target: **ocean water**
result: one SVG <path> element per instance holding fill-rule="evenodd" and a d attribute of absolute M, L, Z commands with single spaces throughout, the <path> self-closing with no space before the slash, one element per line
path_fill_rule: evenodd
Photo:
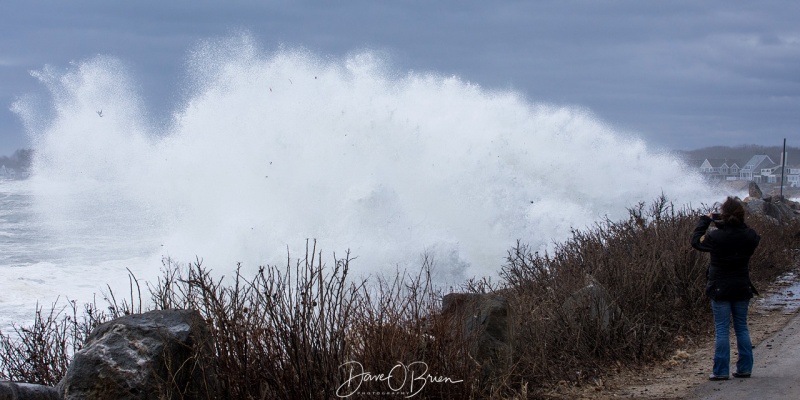
<path fill-rule="evenodd" d="M 456 284 L 470 277 L 496 277 L 507 251 L 519 240 L 544 250 L 568 236 L 571 228 L 583 228 L 604 217 L 623 218 L 628 207 L 664 194 L 677 205 L 715 202 L 720 197 L 671 155 L 651 148 L 635 135 L 619 132 L 584 109 L 533 103 L 516 91 L 489 90 L 455 76 L 395 70 L 375 53 L 363 52 L 339 59 L 322 58 L 304 51 L 287 49 L 267 54 L 247 37 L 204 43 L 188 56 L 186 84 L 168 127 L 154 122 L 123 61 L 103 56 L 81 61 L 63 69 L 45 67 L 34 73 L 50 95 L 46 101 L 22 97 L 12 107 L 28 127 L 36 152 L 31 179 L 0 182 L 2 205 L 0 220 L 0 324 L 26 319 L 37 303 L 48 305 L 59 297 L 85 301 L 101 294 L 107 285 L 127 291 L 127 268 L 143 281 L 157 277 L 163 256 L 184 262 L 200 259 L 217 274 L 230 274 L 238 261 L 248 270 L 302 256 L 307 239 L 316 239 L 328 264 L 350 250 L 354 275 L 369 275 L 401 268 L 418 269 L 424 254 L 435 260 L 435 279 L 442 284 Z"/>

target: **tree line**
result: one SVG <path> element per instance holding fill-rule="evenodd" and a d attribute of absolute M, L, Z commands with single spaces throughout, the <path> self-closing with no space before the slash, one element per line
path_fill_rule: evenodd
<path fill-rule="evenodd" d="M 767 155 L 776 163 L 781 163 L 781 154 L 783 150 L 783 146 L 741 145 L 739 146 L 715 146 L 685 151 L 680 151 L 679 154 L 687 161 L 693 160 L 716 159 L 724 159 L 731 160 L 742 163 L 747 162 L 753 155 Z M 793 165 L 800 163 L 800 148 L 796 147 L 787 146 L 786 149 L 788 164 Z M 745 166 L 743 164 L 739 167 Z"/>
<path fill-rule="evenodd" d="M 25 171 L 29 170 L 32 161 L 33 151 L 32 149 L 18 149 L 10 156 L 0 156 L 0 166 L 4 166 L 7 168 L 13 169 L 17 171 Z"/>

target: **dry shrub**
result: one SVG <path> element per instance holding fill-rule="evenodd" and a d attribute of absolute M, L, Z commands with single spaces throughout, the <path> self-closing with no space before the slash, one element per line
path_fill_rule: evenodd
<path fill-rule="evenodd" d="M 321 254 L 314 243 L 307 245 L 305 257 L 293 262 L 289 259 L 285 268 L 271 266 L 261 267 L 252 279 L 244 278 L 239 267 L 232 278 L 216 277 L 198 261 L 184 267 L 166 258 L 161 278 L 149 288 L 153 305 L 156 309 L 187 308 L 199 310 L 209 323 L 217 358 L 217 379 L 226 397 L 234 399 L 291 398 L 326 399 L 349 393 L 346 384 L 355 370 L 351 368 L 356 362 L 366 378 L 393 373 L 392 382 L 363 382 L 356 392 L 355 385 L 360 379 L 350 381 L 356 398 L 384 397 L 387 392 L 408 393 L 419 390 L 423 398 L 475 398 L 481 387 L 470 384 L 479 368 L 465 350 L 470 346 L 469 339 L 451 329 L 444 317 L 439 314 L 441 294 L 432 286 L 430 272 L 431 266 L 427 259 L 418 274 L 399 272 L 392 277 L 375 276 L 368 280 L 353 280 L 348 276 L 351 257 L 335 258 L 331 268 L 323 263 Z M 443 376 L 464 382 L 429 382 L 425 378 L 435 379 Z M 124 304 L 115 308 L 128 312 Z"/>
<path fill-rule="evenodd" d="M 372 282 L 351 280 L 348 274 L 351 257 L 335 258 L 331 267 L 324 265 L 315 243 L 307 247 L 305 257 L 293 262 L 289 259 L 285 268 L 272 266 L 262 267 L 248 280 L 238 267 L 232 277 L 216 277 L 198 260 L 185 266 L 165 258 L 161 277 L 148 288 L 151 298 L 149 309 L 197 309 L 208 323 L 216 356 L 216 380 L 226 399 L 262 399 L 285 398 L 325 399 L 337 398 L 336 391 L 351 378 L 353 362 L 357 362 L 369 378 L 393 374 L 391 388 L 386 381 L 365 381 L 352 397 L 357 398 L 385 397 L 385 393 L 419 393 L 420 398 L 478 398 L 481 388 L 473 382 L 479 368 L 466 351 L 470 346 L 469 338 L 452 330 L 447 320 L 439 314 L 441 293 L 432 286 L 430 275 L 431 264 L 426 260 L 418 275 L 399 271 L 394 277 L 372 276 Z M 88 305 L 80 318 L 74 307 L 68 317 L 54 307 L 49 316 L 43 318 L 40 309 L 31 328 L 15 328 L 16 341 L 0 333 L 0 379 L 54 385 L 62 378 L 74 352 L 80 349 L 88 333 L 99 324 L 111 318 L 143 311 L 138 282 L 131 276 L 131 296 L 118 299 L 111 290 L 105 297 L 108 312 L 99 312 L 95 304 Z M 431 382 L 442 377 L 449 378 L 448 382 Z"/>
<path fill-rule="evenodd" d="M 518 350 L 518 380 L 547 385 L 562 381 L 581 383 L 598 377 L 618 363 L 634 363 L 666 358 L 676 350 L 676 338 L 708 333 L 711 323 L 708 301 L 704 294 L 708 255 L 692 250 L 689 238 L 699 215 L 708 211 L 677 210 L 662 196 L 648 205 L 641 203 L 629 210 L 629 219 L 617 222 L 606 220 L 585 231 L 574 230 L 570 239 L 555 246 L 551 254 L 538 254 L 520 242 L 511 250 L 501 274 L 514 294 L 514 312 L 519 318 L 516 330 L 516 343 L 527 343 Z M 798 223 L 779 224 L 767 217 L 750 216 L 748 223 L 762 235 L 762 241 L 750 264 L 756 284 L 765 285 L 793 267 L 793 250 L 798 248 Z"/>
<path fill-rule="evenodd" d="M 57 300 L 46 314 L 37 303 L 34 320 L 29 326 L 21 326 L 13 325 L 11 334 L 0 332 L 0 380 L 23 382 L 54 386 L 65 374 L 72 357 L 82 346 L 92 329 L 109 318 L 107 314 L 98 310 L 94 302 L 85 305 L 82 313 L 78 313 L 76 303 L 70 300 L 67 306 L 61 306 Z"/>
<path fill-rule="evenodd" d="M 354 360 L 365 360 L 364 367 L 375 373 L 389 372 L 394 367 L 397 371 L 407 368 L 408 375 L 402 374 L 392 381 L 392 386 L 399 386 L 402 379 L 417 379 L 412 389 L 409 380 L 403 390 L 405 396 L 412 396 L 419 391 L 421 398 L 440 399 L 485 397 L 490 389 L 479 384 L 480 365 L 472 359 L 468 351 L 474 343 L 475 337 L 458 328 L 448 316 L 442 315 L 441 304 L 442 293 L 432 286 L 431 278 L 432 260 L 426 257 L 418 274 L 400 272 L 389 278 L 379 276 L 375 278 L 376 285 L 362 287 L 362 295 L 351 332 Z M 418 378 L 438 379 L 443 377 L 462 382 L 431 383 Z M 381 384 L 366 385 L 366 391 L 374 390 L 380 392 Z M 385 398 L 385 393 L 366 397 Z"/>
<path fill-rule="evenodd" d="M 769 217 L 748 215 L 746 223 L 760 234 L 761 240 L 750 262 L 751 277 L 757 287 L 763 287 L 779 276 L 790 270 L 794 263 L 798 261 L 798 257 L 800 250 L 800 220 L 785 221 L 781 222 Z"/>

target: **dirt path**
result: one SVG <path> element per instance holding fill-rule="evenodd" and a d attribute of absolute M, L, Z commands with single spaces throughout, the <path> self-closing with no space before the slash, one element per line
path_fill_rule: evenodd
<path fill-rule="evenodd" d="M 552 399 L 585 399 L 600 400 L 625 398 L 632 399 L 704 399 L 721 390 L 718 382 L 712 382 L 710 386 L 707 378 L 711 371 L 713 351 L 713 333 L 695 342 L 686 341 L 672 358 L 661 364 L 634 370 L 625 370 L 602 381 L 595 381 L 593 385 L 581 387 L 563 387 L 555 389 L 550 395 Z M 752 303 L 749 321 L 751 336 L 755 349 L 756 365 L 753 378 L 749 382 L 755 382 L 760 367 L 765 368 L 766 363 L 773 363 L 775 354 L 781 352 L 777 347 L 782 343 L 779 339 L 784 337 L 782 330 L 798 326 L 792 331 L 800 331 L 800 316 L 795 318 L 800 307 L 800 272 L 796 271 L 779 280 Z M 732 342 L 732 359 L 735 360 L 735 335 L 731 334 Z M 743 380 L 732 380 L 722 383 L 730 385 Z M 795 323 L 787 326 L 791 322 Z"/>

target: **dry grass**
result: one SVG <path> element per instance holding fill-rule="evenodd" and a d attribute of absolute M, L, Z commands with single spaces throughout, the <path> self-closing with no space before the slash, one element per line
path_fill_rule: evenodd
<path fill-rule="evenodd" d="M 92 329 L 109 318 L 107 314 L 98 311 L 94 303 L 85 305 L 83 311 L 79 314 L 76 304 L 73 300 L 66 306 L 58 306 L 58 301 L 46 312 L 37 304 L 33 323 L 28 326 L 13 326 L 11 334 L 0 332 L 0 379 L 46 385 L 55 385 L 65 374 L 72 356 L 82 346 Z"/>

